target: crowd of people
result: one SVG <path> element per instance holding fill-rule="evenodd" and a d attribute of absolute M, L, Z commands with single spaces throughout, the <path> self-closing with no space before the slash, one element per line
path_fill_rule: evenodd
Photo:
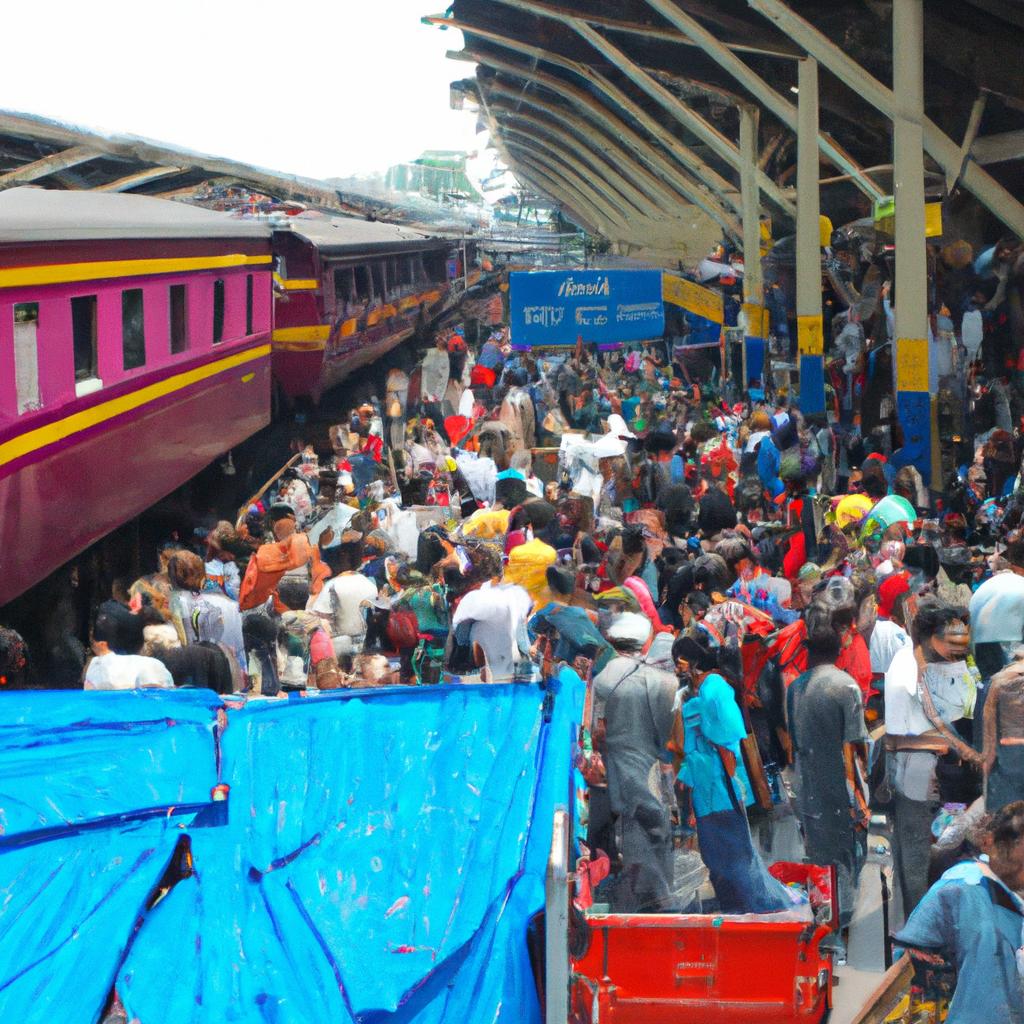
<path fill-rule="evenodd" d="M 838 951 L 853 912 L 873 814 L 888 814 L 905 927 L 898 939 L 918 951 L 944 951 L 970 979 L 983 955 L 1000 963 L 1003 1005 L 1024 1015 L 1019 979 L 1024 843 L 1024 532 L 1016 472 L 985 475 L 986 438 L 977 445 L 966 487 L 935 498 L 913 465 L 894 471 L 885 453 L 866 444 L 839 459 L 831 417 L 805 416 L 785 400 L 727 399 L 656 342 L 600 355 L 583 347 L 545 356 L 511 349 L 507 327 L 470 346 L 459 327 L 439 331 L 415 372 L 389 371 L 385 391 L 318 435 L 296 438 L 289 468 L 235 517 L 160 550 L 155 570 L 95 609 L 84 689 L 198 687 L 259 697 L 351 687 L 535 682 L 564 664 L 591 682 L 578 767 L 586 788 L 585 845 L 611 857 L 607 899 L 617 911 L 683 911 L 673 878 L 674 852 L 687 843 L 698 848 L 722 913 L 764 913 L 790 908 L 796 896 L 770 873 L 753 832 L 792 806 L 810 862 L 836 866 L 839 884 Z M 16 686 L 29 653 L 8 629 L 0 637 L 4 685 Z"/>

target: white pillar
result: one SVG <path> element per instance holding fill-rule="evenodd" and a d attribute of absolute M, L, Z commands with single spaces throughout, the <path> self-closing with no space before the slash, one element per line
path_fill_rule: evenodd
<path fill-rule="evenodd" d="M 741 188 L 744 268 L 743 288 L 745 313 L 747 324 L 744 342 L 745 350 L 745 386 L 751 379 L 763 379 L 765 360 L 766 333 L 764 329 L 763 294 L 760 248 L 760 196 L 757 177 L 759 109 L 751 105 L 740 105 L 739 111 L 740 184 Z"/>
<path fill-rule="evenodd" d="M 897 407 L 905 443 L 895 462 L 916 465 L 927 483 L 931 475 L 931 402 L 929 393 L 927 279 L 923 144 L 924 98 L 923 51 L 923 0 L 898 0 L 893 5 L 894 180 L 896 265 L 895 292 Z"/>
<path fill-rule="evenodd" d="M 819 132 L 818 69 L 816 60 L 806 57 L 798 61 L 798 112 L 796 274 L 797 295 L 796 300 L 798 345 L 800 374 L 800 409 L 806 413 L 824 412 L 823 341 L 821 290 L 819 164 L 818 136 Z"/>

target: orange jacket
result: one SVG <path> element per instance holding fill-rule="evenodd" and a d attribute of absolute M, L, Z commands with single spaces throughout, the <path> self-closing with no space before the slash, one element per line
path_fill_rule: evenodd
<path fill-rule="evenodd" d="M 287 572 L 308 563 L 310 572 L 310 592 L 315 595 L 321 591 L 324 580 L 330 576 L 330 570 L 321 560 L 318 548 L 310 544 L 305 533 L 296 532 L 282 541 L 261 545 L 250 559 L 240 588 L 239 607 L 242 611 L 260 606 L 273 594 L 280 579 Z M 275 597 L 275 608 L 278 603 Z"/>

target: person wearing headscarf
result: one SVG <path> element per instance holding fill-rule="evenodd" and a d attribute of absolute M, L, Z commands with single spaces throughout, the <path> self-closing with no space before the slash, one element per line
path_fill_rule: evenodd
<path fill-rule="evenodd" d="M 617 912 L 667 912 L 677 909 L 673 890 L 673 862 L 671 821 L 669 804 L 671 763 L 669 748 L 678 715 L 675 704 L 677 685 L 674 676 L 641 661 L 651 636 L 650 622 L 642 615 L 622 612 L 607 627 L 604 635 L 616 654 L 594 679 L 594 726 L 591 730 L 606 767 L 610 811 L 617 819 L 621 836 L 622 872 L 612 893 L 612 908 Z"/>
<path fill-rule="evenodd" d="M 679 676 L 690 685 L 694 695 L 683 704 L 684 755 L 679 780 L 691 789 L 702 861 L 706 866 L 722 913 L 769 913 L 789 908 L 792 902 L 785 887 L 770 875 L 753 845 L 745 809 L 755 798 L 744 764 L 739 743 L 748 735 L 733 688 L 717 670 L 719 657 L 707 633 L 702 630 L 695 636 L 685 635 L 676 639 L 672 652 Z"/>
<path fill-rule="evenodd" d="M 507 584 L 516 584 L 522 587 L 534 602 L 544 601 L 548 595 L 546 570 L 557 561 L 557 552 L 538 538 L 534 538 L 518 545 L 510 551 L 503 575 L 503 582 Z"/>

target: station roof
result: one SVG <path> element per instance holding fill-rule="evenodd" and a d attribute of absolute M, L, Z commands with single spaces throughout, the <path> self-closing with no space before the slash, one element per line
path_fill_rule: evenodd
<path fill-rule="evenodd" d="M 878 106 L 892 99 L 892 0 L 554 0 L 455 0 L 447 15 L 426 21 L 463 30 L 464 50 L 449 55 L 476 65 L 474 77 L 453 83 L 453 103 L 472 101 L 507 163 L 523 181 L 549 196 L 576 222 L 632 249 L 655 241 L 672 257 L 671 237 L 686 239 L 682 229 L 704 217 L 719 235 L 739 237 L 739 110 L 743 106 L 759 110 L 758 169 L 763 213 L 772 218 L 776 237 L 792 229 L 795 211 L 797 60 L 809 52 L 819 60 L 822 209 L 838 225 L 870 214 L 874 199 L 892 192 L 891 117 Z M 1008 0 L 924 1 L 926 190 L 947 199 L 947 217 L 962 217 L 964 238 L 1024 226 L 1024 115 L 1024 5 Z"/>
<path fill-rule="evenodd" d="M 302 204 L 312 209 L 350 216 L 409 223 L 438 219 L 438 211 L 425 209 L 422 203 L 364 195 L 331 182 L 283 173 L 134 136 L 108 135 L 42 117 L 0 110 L 0 191 L 33 184 L 48 189 L 184 200 L 213 207 L 230 205 L 223 197 L 253 193 L 276 201 Z M 438 230 L 461 235 L 474 230 L 471 224 L 445 210 Z"/>
<path fill-rule="evenodd" d="M 126 194 L 52 190 L 35 187 L 22 186 L 0 192 L 0 243 L 38 242 L 60 240 L 214 238 L 270 238 L 270 231 L 266 224 L 182 204 L 172 204 L 156 198 Z"/>

